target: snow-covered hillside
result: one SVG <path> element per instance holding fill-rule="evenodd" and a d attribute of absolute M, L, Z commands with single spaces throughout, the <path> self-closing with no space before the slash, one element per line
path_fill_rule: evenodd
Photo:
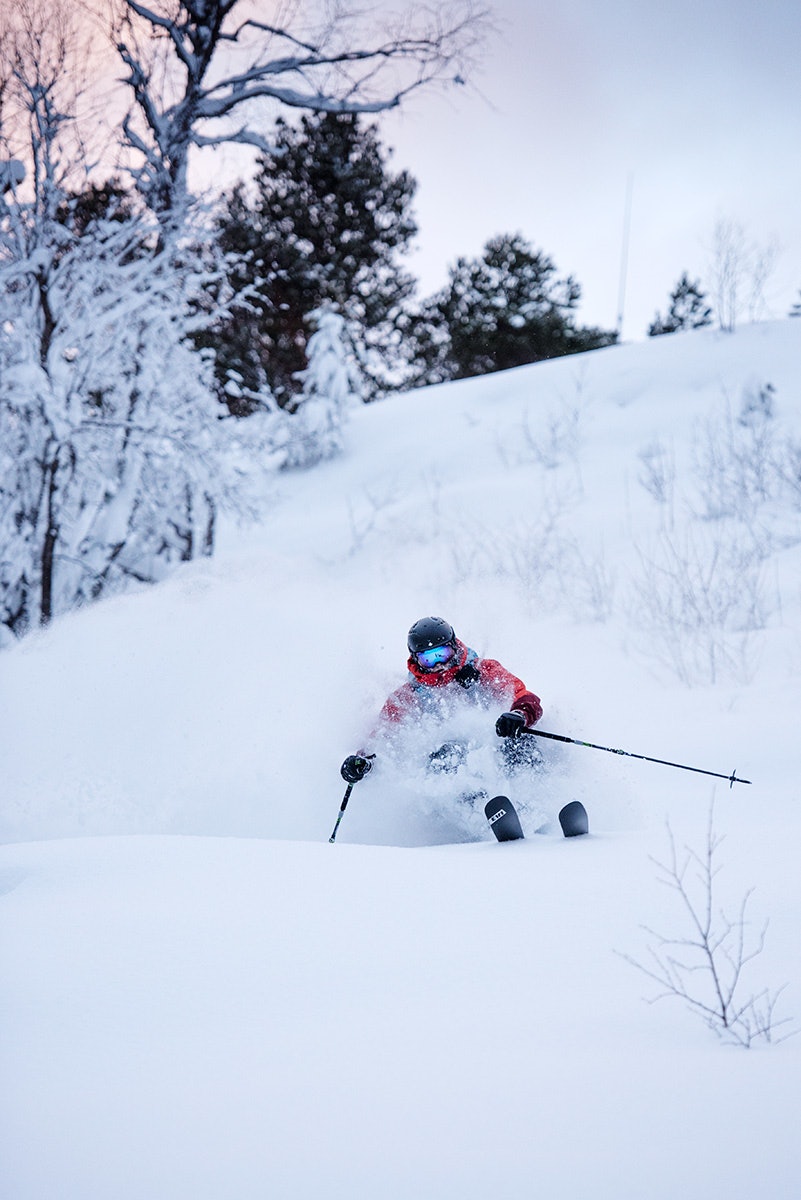
<path fill-rule="evenodd" d="M 765 949 L 745 970 L 745 992 L 786 985 L 775 1018 L 801 1016 L 798 741 L 801 657 L 801 321 L 786 320 L 722 335 L 705 329 L 419 392 L 353 413 L 345 455 L 311 471 L 264 477 L 270 515 L 259 529 L 229 530 L 217 559 L 191 565 L 158 588 L 106 602 L 18 645 L 0 660 L 3 1079 L 0 1195 L 9 1200 L 247 1200 L 251 1197 L 528 1198 L 797 1197 L 801 1176 L 795 1114 L 801 1101 L 801 1038 L 742 1051 L 723 1045 L 677 1001 L 643 1004 L 659 990 L 620 956 L 648 957 L 646 925 L 670 936 L 688 936 L 677 895 L 660 884 L 653 860 L 668 856 L 666 818 L 678 843 L 703 851 L 711 804 L 719 835 L 720 901 L 732 914 L 751 887 L 749 936 L 770 917 Z M 548 774 L 517 800 L 528 840 L 505 846 L 420 770 L 423 744 L 410 745 L 408 770 L 383 758 L 353 794 L 334 847 L 327 843 L 344 789 L 338 764 L 367 739 L 384 696 L 404 678 L 406 629 L 427 613 L 444 614 L 477 652 L 498 658 L 544 699 L 543 729 L 754 781 L 748 786 L 578 747 L 544 745 Z M 534 832 L 574 796 L 589 808 L 592 837 L 570 841 Z"/>

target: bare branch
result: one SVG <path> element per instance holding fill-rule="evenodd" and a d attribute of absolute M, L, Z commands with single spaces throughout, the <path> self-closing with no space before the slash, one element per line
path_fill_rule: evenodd
<path fill-rule="evenodd" d="M 715 906 L 714 885 L 720 870 L 715 857 L 724 839 L 714 833 L 712 807 L 710 809 L 705 848 L 701 854 L 686 847 L 684 857 L 679 860 L 672 831 L 668 825 L 670 852 L 666 864 L 653 860 L 660 873 L 659 880 L 677 894 L 692 931 L 688 936 L 668 937 L 645 927 L 653 942 L 647 948 L 647 961 L 643 962 L 627 954 L 620 955 L 662 989 L 651 1001 L 668 998 L 680 1000 L 725 1039 L 747 1048 L 758 1038 L 769 1042 L 775 1039 L 776 1028 L 788 1022 L 775 1020 L 775 1005 L 784 988 L 772 992 L 765 990 L 742 997 L 744 968 L 764 950 L 767 921 L 752 943 L 747 940 L 747 909 L 752 891 L 746 892 L 740 903 L 737 918 L 733 920 Z M 688 868 L 692 863 L 698 868 L 694 887 L 688 877 Z"/>
<path fill-rule="evenodd" d="M 382 36 L 372 36 L 363 26 L 363 13 L 340 2 L 331 6 L 328 21 L 322 23 L 314 4 L 293 4 L 282 23 L 265 22 L 248 13 L 235 24 L 234 9 L 245 8 L 246 0 L 181 0 L 144 4 L 137 0 L 117 0 L 116 47 L 128 73 L 124 80 L 135 103 L 124 124 L 126 136 L 140 163 L 132 169 L 137 184 L 154 211 L 167 212 L 180 204 L 186 192 L 187 161 L 191 149 L 233 142 L 264 148 L 267 140 L 258 128 L 258 109 L 268 101 L 288 108 L 330 112 L 376 113 L 397 107 L 409 94 L 424 87 L 460 83 L 481 53 L 491 28 L 489 12 L 474 0 L 451 0 L 432 7 L 415 5 Z M 235 129 L 206 129 L 207 125 L 247 111 L 247 119 Z"/>

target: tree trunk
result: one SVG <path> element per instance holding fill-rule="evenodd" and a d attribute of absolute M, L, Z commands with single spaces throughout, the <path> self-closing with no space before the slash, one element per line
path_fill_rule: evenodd
<path fill-rule="evenodd" d="M 41 557 L 41 577 L 40 626 L 47 626 L 53 618 L 53 599 L 55 550 L 60 532 L 55 519 L 55 503 L 57 492 L 57 477 L 59 466 L 58 455 L 46 466 L 46 511 L 47 519 Z"/>

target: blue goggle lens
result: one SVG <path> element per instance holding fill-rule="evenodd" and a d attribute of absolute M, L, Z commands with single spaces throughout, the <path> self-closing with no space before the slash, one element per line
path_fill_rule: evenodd
<path fill-rule="evenodd" d="M 455 648 L 451 645 L 446 644 L 441 646 L 433 647 L 416 653 L 415 657 L 420 666 L 424 668 L 430 668 L 437 665 L 448 663 L 455 656 Z"/>

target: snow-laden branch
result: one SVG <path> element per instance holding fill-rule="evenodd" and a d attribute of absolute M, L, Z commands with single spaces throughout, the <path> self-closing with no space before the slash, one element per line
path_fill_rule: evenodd
<path fill-rule="evenodd" d="M 267 140 L 259 128 L 258 105 L 267 102 L 295 109 L 372 114 L 397 107 L 409 94 L 427 86 L 462 82 L 485 44 L 491 27 L 488 11 L 473 0 L 455 0 L 432 7 L 414 6 L 382 36 L 364 29 L 361 11 L 338 3 L 323 26 L 314 3 L 293 5 L 282 26 L 248 15 L 235 23 L 235 10 L 244 6 L 244 0 L 184 0 L 176 6 L 119 0 L 115 36 L 117 50 L 128 71 L 124 81 L 133 94 L 134 106 L 124 124 L 125 136 L 141 163 L 132 170 L 138 186 L 156 212 L 171 211 L 184 200 L 189 150 L 232 142 L 267 148 Z M 224 121 L 241 110 L 249 115 L 234 130 L 204 128 L 210 123 Z"/>
<path fill-rule="evenodd" d="M 216 513 L 226 504 L 253 512 L 253 454 L 269 447 L 270 429 L 257 423 L 245 431 L 239 422 L 225 419 L 215 396 L 209 358 L 193 348 L 190 334 L 201 318 L 198 300 L 216 292 L 222 270 L 208 255 L 201 229 L 181 242 L 170 241 L 151 216 L 132 213 L 121 219 L 98 216 L 77 236 L 69 221 L 49 224 L 30 206 L 18 206 L 17 221 L 28 237 L 15 237 L 11 222 L 0 225 L 0 532 L 0 632 L 21 633 L 131 581 L 152 581 L 163 577 L 173 563 L 212 551 Z"/>
<path fill-rule="evenodd" d="M 253 146 L 265 154 L 273 155 L 278 151 L 274 139 L 266 138 L 257 132 L 242 126 L 240 129 L 217 136 L 201 134 L 195 134 L 192 144 L 198 148 L 212 148 L 230 144 L 240 144 Z"/>

